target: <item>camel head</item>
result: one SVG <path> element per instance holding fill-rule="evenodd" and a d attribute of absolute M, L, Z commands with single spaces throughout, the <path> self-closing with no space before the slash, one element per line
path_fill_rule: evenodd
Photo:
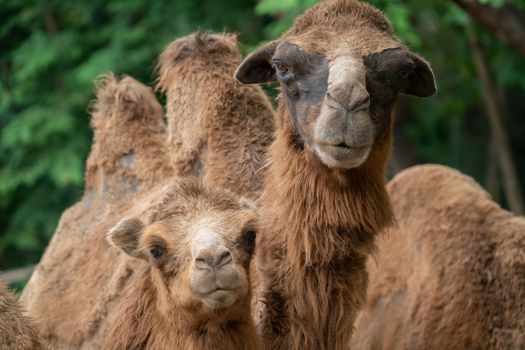
<path fill-rule="evenodd" d="M 135 217 L 123 219 L 107 233 L 109 242 L 131 256 L 146 261 L 147 270 L 156 289 L 161 310 L 175 310 L 179 314 L 183 309 L 192 315 L 212 315 L 223 313 L 232 308 L 249 306 L 250 293 L 249 276 L 249 263 L 254 252 L 256 214 L 249 202 L 225 190 L 206 188 L 201 184 L 190 181 L 181 181 L 169 189 L 160 203 L 155 207 L 146 223 Z"/>
<path fill-rule="evenodd" d="M 431 68 L 425 60 L 403 47 L 393 35 L 390 24 L 380 11 L 367 4 L 351 0 L 328 0 L 313 7 L 297 19 L 291 29 L 281 37 L 250 54 L 237 69 L 236 77 L 239 82 L 247 84 L 277 81 L 281 87 L 280 115 L 285 115 L 284 122 L 291 130 L 294 146 L 301 149 L 304 145 L 327 167 L 347 169 L 358 167 L 364 163 L 390 132 L 391 124 L 391 113 L 397 94 L 402 93 L 423 97 L 433 95 L 436 90 L 434 78 Z"/>

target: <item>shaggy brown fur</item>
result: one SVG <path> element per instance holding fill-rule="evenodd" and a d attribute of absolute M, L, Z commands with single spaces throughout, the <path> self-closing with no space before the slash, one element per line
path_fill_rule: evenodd
<path fill-rule="evenodd" d="M 110 74 L 102 77 L 95 82 L 96 90 L 96 99 L 92 106 L 92 116 L 91 123 L 94 133 L 92 149 L 86 164 L 86 192 L 95 191 L 100 196 L 101 200 L 109 202 L 122 199 L 126 195 L 136 192 L 139 186 L 145 182 L 154 183 L 159 179 L 163 179 L 171 175 L 173 171 L 167 162 L 166 137 L 166 129 L 161 116 L 163 112 L 162 108 L 149 88 L 130 77 L 124 77 L 120 81 Z M 151 157 L 154 153 L 158 156 Z"/>
<path fill-rule="evenodd" d="M 159 75 L 158 88 L 166 93 L 169 137 L 172 158 L 177 174 L 203 177 L 205 182 L 211 185 L 230 189 L 237 193 L 255 198 L 262 185 L 262 168 L 265 158 L 266 149 L 272 141 L 274 129 L 274 113 L 267 97 L 259 86 L 243 86 L 236 83 L 233 77 L 234 72 L 241 59 L 236 46 L 236 39 L 234 35 L 196 33 L 172 42 L 161 55 L 158 63 Z"/>
<path fill-rule="evenodd" d="M 379 250 L 377 262 L 369 263 L 370 281 L 368 300 L 356 323 L 356 331 L 352 342 L 355 349 L 525 349 L 525 219 L 500 208 L 473 179 L 444 166 L 429 165 L 413 167 L 397 175 L 388 186 L 399 227 L 378 241 Z"/>
<path fill-rule="evenodd" d="M 306 12 L 283 37 L 251 54 L 237 70 L 236 78 L 245 83 L 257 83 L 278 80 L 281 86 L 276 138 L 269 150 L 269 167 L 260 199 L 262 228 L 257 244 L 257 262 L 262 278 L 256 294 L 264 349 L 342 349 L 348 346 L 355 318 L 366 298 L 367 279 L 366 260 L 373 250 L 376 235 L 395 221 L 384 185 L 384 171 L 391 145 L 391 110 L 397 94 L 403 92 L 425 97 L 435 92 L 434 77 L 427 63 L 404 49 L 392 35 L 390 25 L 378 10 L 361 2 L 336 0 L 323 2 Z M 356 77 L 341 81 L 345 76 Z"/>
<path fill-rule="evenodd" d="M 0 349 L 19 350 L 34 350 L 45 349 L 31 323 L 30 319 L 24 314 L 15 297 L 8 289 L 6 285 L 0 282 Z"/>
<path fill-rule="evenodd" d="M 35 325 L 46 342 L 52 349 L 67 348 L 87 348 L 98 347 L 99 333 L 114 302 L 118 299 L 135 265 L 121 254 L 115 254 L 105 239 L 105 233 L 122 214 L 138 215 L 146 210 L 148 203 L 155 199 L 157 188 L 172 174 L 166 144 L 166 134 L 162 119 L 162 110 L 153 93 L 145 86 L 129 77 L 119 80 L 109 75 L 99 82 L 97 90 L 97 99 L 93 106 L 92 125 L 94 129 L 94 143 L 87 163 L 85 191 L 81 201 L 64 212 L 54 235 L 41 260 L 20 299 L 36 321 Z M 132 202 L 132 198 L 143 198 L 138 203 Z"/>
<path fill-rule="evenodd" d="M 392 224 L 393 219 L 387 195 L 383 186 L 383 167 L 387 157 L 390 142 L 389 138 L 382 139 L 377 153 L 373 154 L 362 168 L 349 172 L 325 168 L 311 154 L 291 149 L 284 151 L 290 142 L 291 134 L 289 129 L 278 133 L 276 142 L 270 148 L 271 164 L 265 186 L 269 190 L 264 192 L 260 199 L 260 213 L 263 223 L 257 253 L 264 286 L 260 297 L 267 310 L 262 310 L 261 324 L 263 340 L 267 349 L 343 349 L 348 342 L 357 312 L 365 300 L 367 277 L 365 267 L 366 259 L 373 250 L 376 232 Z"/>
<path fill-rule="evenodd" d="M 103 343 L 102 349 L 160 349 L 231 350 L 236 349 L 257 350 L 260 346 L 250 309 L 249 263 L 253 253 L 255 240 L 256 214 L 252 209 L 246 207 L 239 197 L 223 190 L 210 189 L 190 181 L 176 181 L 166 192 L 162 201 L 151 212 L 146 225 L 136 218 L 123 220 L 108 233 L 108 240 L 131 256 L 141 259 L 139 266 L 133 274 L 117 308 L 110 315 L 110 327 Z M 223 251 L 227 251 L 232 261 L 214 265 L 207 265 L 202 269 L 203 260 L 199 261 L 198 253 L 207 248 L 209 239 L 215 240 L 214 247 L 223 242 L 225 250 L 215 251 L 224 256 Z M 194 286 L 214 290 L 220 286 L 220 291 L 203 294 L 198 293 Z M 225 304 L 224 297 L 214 297 L 216 293 L 227 293 L 236 296 Z M 212 308 L 205 304 L 211 298 Z"/>

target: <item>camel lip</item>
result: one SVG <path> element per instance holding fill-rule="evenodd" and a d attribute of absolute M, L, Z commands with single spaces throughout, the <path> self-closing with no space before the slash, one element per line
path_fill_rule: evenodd
<path fill-rule="evenodd" d="M 317 149 L 322 152 L 335 158 L 336 159 L 343 160 L 347 157 L 351 157 L 363 153 L 367 153 L 372 148 L 372 144 L 353 144 L 349 145 L 345 143 L 336 144 L 324 143 L 317 143 Z"/>
<path fill-rule="evenodd" d="M 225 289 L 219 288 L 201 297 L 202 303 L 211 309 L 215 309 L 226 308 L 230 306 L 235 303 L 238 299 L 240 293 L 238 289 Z"/>
<path fill-rule="evenodd" d="M 327 147 L 335 149 L 342 149 L 340 150 L 349 149 L 358 150 L 372 147 L 372 144 L 368 143 L 352 144 L 345 143 L 347 142 L 334 143 L 323 141 L 316 141 L 316 144 L 320 147 Z"/>
<path fill-rule="evenodd" d="M 314 148 L 314 151 L 320 160 L 327 166 L 333 168 L 341 168 L 348 169 L 360 166 L 368 157 L 372 148 L 372 144 L 355 144 L 349 145 L 345 143 L 335 144 L 324 143 L 326 144 L 317 143 Z"/>
<path fill-rule="evenodd" d="M 221 293 L 219 292 L 228 293 L 232 293 L 237 292 L 238 288 L 229 288 L 219 287 L 217 286 L 215 287 L 205 291 L 200 291 L 196 290 L 195 292 L 196 292 L 201 296 L 199 297 L 205 298 L 210 296 L 216 293 Z"/>
<path fill-rule="evenodd" d="M 236 290 L 234 289 L 222 288 L 218 287 L 214 289 L 207 293 L 206 294 L 206 295 L 210 295 L 218 292 L 231 292 Z"/>

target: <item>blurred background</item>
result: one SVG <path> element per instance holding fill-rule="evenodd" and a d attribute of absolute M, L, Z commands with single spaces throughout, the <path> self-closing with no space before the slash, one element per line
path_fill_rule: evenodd
<path fill-rule="evenodd" d="M 103 1 L 1 0 L 0 8 L 0 270 L 31 266 L 37 263 L 55 229 L 62 211 L 80 199 L 83 189 L 84 164 L 91 142 L 88 106 L 93 97 L 93 80 L 102 73 L 128 74 L 152 86 L 155 80 L 155 60 L 170 41 L 197 30 L 238 32 L 241 52 L 245 55 L 263 42 L 275 38 L 288 28 L 298 14 L 318 1 L 312 0 L 165 0 Z M 395 143 L 388 177 L 409 166 L 420 163 L 446 164 L 474 177 L 504 207 L 522 215 L 525 183 L 525 0 L 421 0 L 415 1 L 369 0 L 387 15 L 401 41 L 431 62 L 437 78 L 439 92 L 435 97 L 424 99 L 400 97 L 396 112 Z M 13 286 L 20 288 L 24 281 Z"/>

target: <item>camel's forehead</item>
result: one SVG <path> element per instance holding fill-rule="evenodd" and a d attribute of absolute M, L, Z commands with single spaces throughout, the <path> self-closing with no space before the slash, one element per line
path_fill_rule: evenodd
<path fill-rule="evenodd" d="M 236 241 L 240 235 L 245 225 L 253 220 L 254 216 L 247 212 L 222 211 L 212 213 L 213 215 L 206 213 L 193 218 L 185 230 L 185 237 L 184 239 L 189 246 L 194 247 L 201 245 L 212 245 L 216 244 L 231 248 L 232 243 Z"/>
<path fill-rule="evenodd" d="M 190 252 L 201 246 L 207 246 L 220 245 L 227 246 L 231 239 L 232 232 L 235 228 L 230 221 L 216 215 L 209 215 L 209 213 L 200 213 L 196 215 L 189 215 L 181 217 L 172 217 L 168 219 L 158 221 L 147 226 L 141 238 L 141 245 L 144 246 L 155 244 L 156 240 L 160 238 L 163 242 L 169 246 L 172 251 L 180 253 L 186 252 Z"/>
<path fill-rule="evenodd" d="M 395 38 L 384 32 L 373 28 L 365 27 L 360 27 L 356 28 L 349 28 L 343 31 L 330 31 L 328 27 L 323 29 L 319 28 L 302 34 L 286 36 L 283 39 L 302 48 L 309 53 L 323 56 L 326 60 L 331 61 L 343 56 L 363 57 L 390 49 L 402 47 L 401 45 Z"/>
<path fill-rule="evenodd" d="M 392 28 L 387 18 L 376 8 L 364 2 L 349 0 L 326 0 L 314 6 L 297 18 L 291 29 L 282 38 L 296 43 L 309 52 L 319 54 L 329 59 L 350 50 L 356 55 L 365 56 L 401 46 L 393 34 Z"/>
<path fill-rule="evenodd" d="M 188 234 L 187 241 L 189 245 L 194 247 L 206 245 L 225 245 L 225 237 L 228 230 L 223 221 L 213 217 L 207 216 L 202 216 L 197 218 L 188 228 Z"/>

